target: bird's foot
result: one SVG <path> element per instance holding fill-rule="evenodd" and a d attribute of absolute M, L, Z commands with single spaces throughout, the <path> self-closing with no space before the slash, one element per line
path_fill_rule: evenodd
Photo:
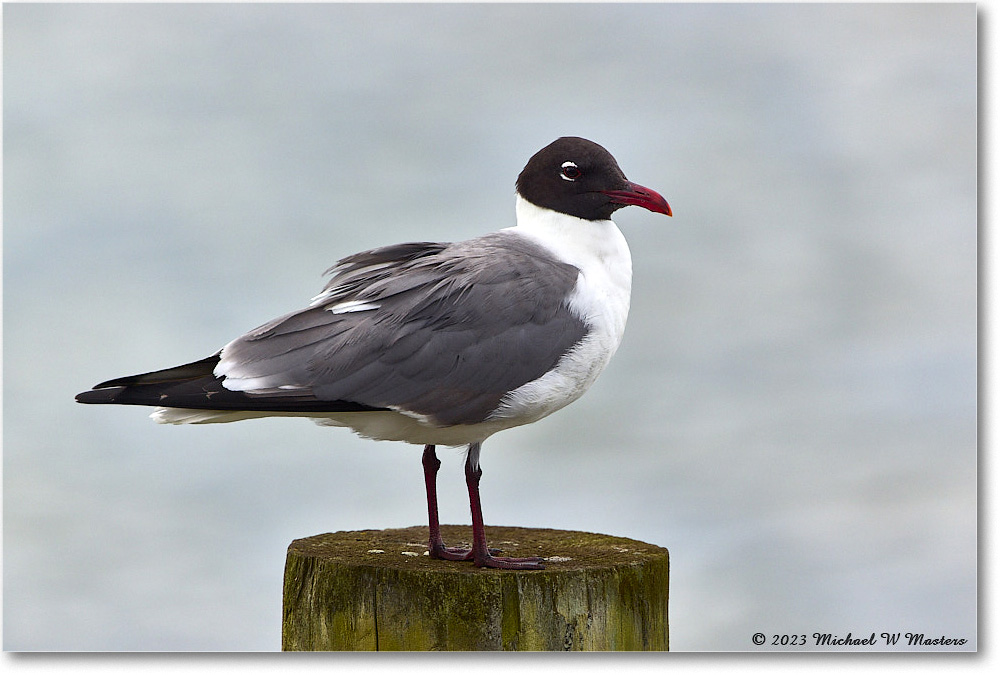
<path fill-rule="evenodd" d="M 544 558 L 536 557 L 519 558 L 494 556 L 491 548 L 490 554 L 481 559 L 476 559 L 474 564 L 478 567 L 483 567 L 496 569 L 517 570 L 542 570 L 546 568 L 541 562 Z"/>
<path fill-rule="evenodd" d="M 456 561 L 472 560 L 472 550 L 468 549 L 452 547 L 446 547 L 441 545 L 429 547 L 429 554 L 431 558 Z"/>
<path fill-rule="evenodd" d="M 472 549 L 453 547 L 446 547 L 441 541 L 429 547 L 429 555 L 431 558 L 456 561 L 465 561 L 474 560 Z M 490 556 L 498 555 L 502 550 L 491 548 L 487 550 Z"/>

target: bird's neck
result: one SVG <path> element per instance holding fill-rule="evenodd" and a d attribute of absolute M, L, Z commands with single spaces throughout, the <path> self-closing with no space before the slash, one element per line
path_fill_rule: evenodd
<path fill-rule="evenodd" d="M 614 222 L 610 220 L 590 221 L 536 206 L 517 194 L 516 201 L 517 225 L 509 230 L 532 239 L 552 252 L 559 260 L 574 265 L 586 274 L 601 273 L 606 274 L 611 282 L 626 289 L 630 288 L 632 267 L 630 253 L 626 240 Z"/>

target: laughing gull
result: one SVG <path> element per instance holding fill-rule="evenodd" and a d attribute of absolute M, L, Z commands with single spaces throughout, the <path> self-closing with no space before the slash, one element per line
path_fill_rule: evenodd
<path fill-rule="evenodd" d="M 621 342 L 630 301 L 631 259 L 627 243 L 610 216 L 623 206 L 634 205 L 670 216 L 672 210 L 660 193 L 628 181 L 612 155 L 600 145 L 581 138 L 563 137 L 534 154 L 516 180 L 516 226 L 458 243 L 417 242 L 381 247 L 344 258 L 329 270 L 330 281 L 307 308 L 285 315 L 240 336 L 208 358 L 173 368 L 106 381 L 75 397 L 81 403 L 157 406 L 151 417 L 159 423 L 216 423 L 271 416 L 305 416 L 325 425 L 347 427 L 366 438 L 421 444 L 428 506 L 430 557 L 451 560 L 472 560 L 476 566 L 506 569 L 543 569 L 542 558 L 503 558 L 487 546 L 479 494 L 481 443 L 497 431 L 537 421 L 581 397 L 605 367 Z M 472 549 L 445 547 L 440 534 L 436 493 L 437 445 L 468 446 L 465 468 L 472 518 Z"/>

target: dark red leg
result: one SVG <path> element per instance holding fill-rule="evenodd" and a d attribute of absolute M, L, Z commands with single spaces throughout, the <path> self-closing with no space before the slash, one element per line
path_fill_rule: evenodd
<path fill-rule="evenodd" d="M 503 569 L 539 570 L 544 568 L 539 557 L 520 558 L 498 557 L 494 555 L 495 551 L 488 549 L 480 501 L 479 486 L 482 471 L 479 465 L 480 443 L 473 443 L 469 447 L 465 469 L 470 501 L 473 531 L 473 541 L 472 558 L 477 567 L 483 567 Z"/>
<path fill-rule="evenodd" d="M 435 445 L 425 445 L 422 460 L 424 471 L 428 510 L 429 532 L 428 548 L 430 557 L 439 559 L 454 560 L 472 560 L 472 550 L 468 549 L 445 547 L 440 532 L 436 491 L 436 475 L 441 463 L 436 456 Z"/>

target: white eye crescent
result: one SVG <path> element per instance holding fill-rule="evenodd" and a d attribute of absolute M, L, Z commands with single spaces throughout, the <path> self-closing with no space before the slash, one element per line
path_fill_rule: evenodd
<path fill-rule="evenodd" d="M 562 170 L 560 176 L 563 180 L 574 181 L 582 175 L 582 172 L 574 162 L 570 161 L 566 161 L 561 166 Z"/>

